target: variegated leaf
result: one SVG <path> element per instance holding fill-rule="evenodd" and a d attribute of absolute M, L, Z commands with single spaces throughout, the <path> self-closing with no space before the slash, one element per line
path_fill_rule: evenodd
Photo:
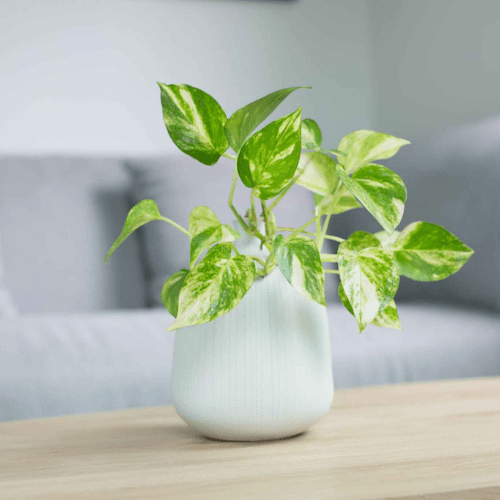
<path fill-rule="evenodd" d="M 128 213 L 122 231 L 109 250 L 105 258 L 105 263 L 114 252 L 123 242 L 130 235 L 137 229 L 148 222 L 156 220 L 162 220 L 163 218 L 160 213 L 157 205 L 153 200 L 148 199 L 138 202 Z"/>
<path fill-rule="evenodd" d="M 310 300 L 326 305 L 324 291 L 324 273 L 319 251 L 314 241 L 303 235 L 297 235 L 287 240 L 281 234 L 274 239 L 273 252 L 277 265 L 287 280 L 293 287 L 297 291 L 302 295 Z"/>
<path fill-rule="evenodd" d="M 347 155 L 341 159 L 348 175 L 354 172 L 358 169 L 374 161 L 389 158 L 395 155 L 401 147 L 410 143 L 409 141 L 385 134 L 368 130 L 359 130 L 351 133 L 344 137 L 339 144 L 338 149 Z"/>
<path fill-rule="evenodd" d="M 303 120 L 302 119 L 301 132 L 301 136 L 302 148 L 309 149 L 313 149 L 321 146 L 322 140 L 322 134 L 320 129 L 318 125 L 313 119 L 308 118 Z"/>
<path fill-rule="evenodd" d="M 403 215 L 406 198 L 406 188 L 401 178 L 389 169 L 383 166 L 373 164 L 361 168 L 355 172 L 351 179 L 341 165 L 337 165 L 337 171 L 340 178 L 344 184 L 368 210 L 382 226 L 387 232 L 392 233 L 399 224 Z"/>
<path fill-rule="evenodd" d="M 226 135 L 230 145 L 237 154 L 246 140 L 256 127 L 261 123 L 278 107 L 280 103 L 294 91 L 298 89 L 309 89 L 312 87 L 293 87 L 276 91 L 245 106 L 234 113 L 228 120 L 225 125 Z"/>
<path fill-rule="evenodd" d="M 338 176 L 336 172 L 336 162 L 330 157 L 319 152 L 305 152 L 301 154 L 296 173 L 301 175 L 295 180 L 295 184 L 302 186 L 320 195 L 324 196 L 330 193 L 335 189 L 339 182 Z"/>
<path fill-rule="evenodd" d="M 473 254 L 473 250 L 463 243 L 454 235 L 441 226 L 427 222 L 419 222 L 408 225 L 401 233 L 393 245 L 394 257 L 397 263 L 400 274 L 416 281 L 427 282 L 442 280 L 458 271 Z"/>
<path fill-rule="evenodd" d="M 380 231 L 376 233 L 374 233 L 374 235 L 380 242 L 383 248 L 388 250 L 392 250 L 393 246 L 393 245 L 397 239 L 400 233 L 399 231 L 395 231 L 391 234 L 390 234 L 385 231 Z"/>
<path fill-rule="evenodd" d="M 380 327 L 388 328 L 392 329 L 401 330 L 401 324 L 400 322 L 396 304 L 393 299 L 375 318 L 372 322 L 373 325 Z"/>
<path fill-rule="evenodd" d="M 393 299 L 383 310 L 378 313 L 371 323 L 376 326 L 394 329 L 401 330 L 401 327 L 397 310 L 396 304 Z M 347 297 L 343 288 L 342 283 L 339 283 L 338 293 L 340 299 L 342 303 L 349 312 L 354 316 L 354 313 L 351 305 Z"/>
<path fill-rule="evenodd" d="M 166 331 L 172 331 L 187 326 L 201 324 L 211 321 L 225 314 L 237 306 L 254 282 L 256 270 L 254 262 L 251 258 L 245 255 L 232 256 L 230 243 L 219 243 L 209 249 L 205 256 L 188 274 L 179 294 L 179 308 L 176 320 Z"/>
<path fill-rule="evenodd" d="M 179 293 L 189 272 L 186 268 L 181 270 L 171 275 L 163 285 L 161 295 L 162 301 L 166 309 L 175 317 L 177 317 L 178 311 Z"/>
<path fill-rule="evenodd" d="M 300 158 L 301 144 L 301 107 L 298 110 L 278 120 L 272 122 L 249 138 L 242 147 L 237 158 L 237 167 L 238 173 L 244 185 L 253 189 L 256 196 L 263 200 L 273 198 L 281 192 L 294 175 Z"/>
<path fill-rule="evenodd" d="M 240 236 L 238 232 L 228 225 L 222 225 L 213 211 L 209 207 L 203 206 L 198 206 L 193 209 L 190 215 L 189 222 L 190 248 L 190 266 L 192 267 L 203 251 L 215 243 L 224 242 L 230 242 L 236 240 Z"/>
<path fill-rule="evenodd" d="M 213 165 L 228 148 L 228 144 L 224 127 L 227 119 L 225 113 L 215 99 L 205 92 L 197 88 L 185 84 L 175 85 L 168 85 L 158 82 L 161 92 L 161 100 L 165 125 L 172 140 L 180 150 L 206 165 Z"/>
<path fill-rule="evenodd" d="M 340 244 L 338 250 L 338 265 L 341 282 L 361 332 L 394 297 L 398 288 L 399 282 L 398 269 L 391 253 L 381 248 L 380 241 L 374 236 L 362 231 L 356 231 L 348 239 Z"/>

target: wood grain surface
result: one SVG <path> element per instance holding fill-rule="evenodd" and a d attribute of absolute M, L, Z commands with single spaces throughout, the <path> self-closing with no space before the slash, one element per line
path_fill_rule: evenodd
<path fill-rule="evenodd" d="M 396 498 L 408 500 L 500 499 L 500 378 L 473 379 L 338 390 L 329 414 L 308 431 L 292 438 L 265 442 L 224 442 L 205 438 L 190 429 L 170 406 L 12 422 L 0 424 L 0 500 L 34 499 L 54 500 L 93 499 L 121 500 L 132 499 L 280 499 L 368 499 Z"/>

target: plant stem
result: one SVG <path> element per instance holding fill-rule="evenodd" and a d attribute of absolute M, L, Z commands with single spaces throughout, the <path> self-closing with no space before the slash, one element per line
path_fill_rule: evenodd
<path fill-rule="evenodd" d="M 255 205 L 255 197 L 253 189 L 252 190 L 250 196 L 251 209 L 251 213 L 253 221 L 253 227 L 258 228 L 257 221 L 257 217 Z"/>
<path fill-rule="evenodd" d="M 324 238 L 327 239 L 333 240 L 339 242 L 341 242 L 346 241 L 342 238 L 330 235 L 325 235 Z"/>
<path fill-rule="evenodd" d="M 326 218 L 325 219 L 318 244 L 319 251 L 321 252 L 323 245 L 325 237 L 327 231 L 331 216 L 331 214 L 327 214 Z"/>
<path fill-rule="evenodd" d="M 286 194 L 293 185 L 296 179 L 297 178 L 293 178 L 290 182 L 284 189 L 275 199 L 271 204 L 269 207 L 269 210 L 273 210 L 275 207 L 281 200 Z"/>
<path fill-rule="evenodd" d="M 189 232 L 185 229 L 173 221 L 165 217 L 161 217 L 161 221 L 162 220 L 169 223 L 181 231 L 188 236 L 189 236 Z"/>
<path fill-rule="evenodd" d="M 233 250 L 234 250 L 237 255 L 240 255 L 240 253 L 236 247 L 233 242 L 231 242 L 231 246 Z"/>
<path fill-rule="evenodd" d="M 261 200 L 261 204 L 263 212 L 263 215 L 265 223 L 266 235 L 267 237 L 270 241 L 271 243 L 272 238 L 269 221 L 269 209 L 267 208 L 264 200 Z"/>
<path fill-rule="evenodd" d="M 297 229 L 296 228 L 278 227 L 275 229 L 278 231 L 291 232 L 293 232 Z M 314 233 L 307 231 L 301 231 L 301 233 L 310 235 L 315 236 L 316 236 L 315 233 Z"/>
<path fill-rule="evenodd" d="M 227 153 L 223 153 L 222 156 L 223 156 L 230 159 L 235 160 L 237 159 L 237 157 L 233 155 Z"/>
<path fill-rule="evenodd" d="M 304 231 L 311 223 L 315 221 L 317 216 L 315 214 L 315 216 L 304 224 L 304 225 L 297 229 L 293 230 L 293 232 L 285 239 L 288 240 L 289 240 L 297 234 L 298 234 Z"/>
<path fill-rule="evenodd" d="M 320 257 L 322 261 L 327 262 L 337 262 L 338 258 L 339 257 L 335 254 L 320 254 Z"/>
<path fill-rule="evenodd" d="M 324 272 L 328 274 L 339 274 L 339 271 L 330 269 L 324 269 Z"/>
<path fill-rule="evenodd" d="M 240 223 L 244 229 L 247 233 L 252 234 L 249 227 L 248 226 L 244 220 L 237 211 L 233 204 L 233 201 L 234 193 L 238 177 L 237 169 L 235 165 L 235 167 L 233 177 L 233 179 L 228 202 L 229 206 Z"/>
<path fill-rule="evenodd" d="M 250 257 L 264 267 L 265 267 L 266 263 L 262 260 L 259 258 L 255 256 L 250 256 Z"/>

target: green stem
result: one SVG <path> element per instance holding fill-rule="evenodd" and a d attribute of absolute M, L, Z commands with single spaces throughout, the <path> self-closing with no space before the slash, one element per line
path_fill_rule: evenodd
<path fill-rule="evenodd" d="M 223 153 L 222 156 L 223 156 L 230 159 L 235 160 L 237 159 L 237 157 L 233 155 L 227 153 Z"/>
<path fill-rule="evenodd" d="M 327 262 L 337 262 L 338 260 L 338 256 L 335 254 L 320 254 L 320 257 L 322 261 Z"/>
<path fill-rule="evenodd" d="M 261 204 L 263 212 L 263 215 L 265 223 L 266 235 L 269 240 L 272 240 L 271 229 L 270 230 L 269 217 L 269 213 L 264 200 L 261 200 Z"/>
<path fill-rule="evenodd" d="M 233 179 L 228 202 L 230 208 L 234 214 L 241 225 L 248 234 L 252 234 L 249 227 L 241 216 L 237 211 L 233 204 L 233 199 L 238 176 L 236 165 L 235 167 L 233 177 Z"/>
<path fill-rule="evenodd" d="M 318 244 L 319 251 L 321 252 L 323 245 L 325 237 L 327 231 L 331 216 L 331 214 L 327 214 L 326 218 L 325 219 Z"/>
<path fill-rule="evenodd" d="M 299 228 L 294 230 L 286 239 L 287 241 L 289 240 L 297 234 L 298 234 L 304 231 L 309 225 L 315 221 L 317 216 L 315 215 L 313 218 L 308 221 L 302 226 Z"/>
<path fill-rule="evenodd" d="M 328 269 L 324 269 L 324 272 L 328 274 L 339 274 L 339 271 L 335 270 Z"/>
<path fill-rule="evenodd" d="M 321 215 L 317 215 L 316 220 L 316 240 L 319 252 L 320 251 L 321 251 L 319 244 L 321 233 Z"/>
<path fill-rule="evenodd" d="M 339 242 L 341 242 L 346 241 L 342 238 L 330 235 L 325 235 L 324 238 L 327 239 L 333 240 Z"/>
<path fill-rule="evenodd" d="M 169 223 L 181 231 L 188 236 L 189 236 L 189 232 L 185 229 L 173 221 L 165 217 L 161 217 L 161 221 L 162 220 Z"/>
<path fill-rule="evenodd" d="M 278 227 L 275 229 L 278 231 L 290 232 L 294 232 L 296 229 L 296 228 Z M 312 236 L 316 236 L 315 233 L 314 233 L 307 231 L 301 231 L 301 233 L 310 235 Z"/>
<path fill-rule="evenodd" d="M 253 225 L 256 229 L 258 227 L 257 224 L 257 217 L 255 205 L 255 198 L 254 191 L 252 190 L 250 195 L 251 209 L 251 213 L 253 221 Z"/>
<path fill-rule="evenodd" d="M 264 261 L 259 258 L 255 256 L 250 256 L 251 258 L 257 262 L 262 266 L 265 267 L 266 263 Z"/>
<path fill-rule="evenodd" d="M 237 255 L 240 255 L 240 253 L 236 247 L 233 242 L 231 242 L 231 246 L 233 250 L 234 250 Z"/>
<path fill-rule="evenodd" d="M 270 211 L 274 209 L 275 207 L 287 193 L 292 186 L 293 186 L 295 182 L 300 176 L 300 173 L 298 176 L 294 177 L 284 189 L 275 199 L 268 208 L 269 208 Z"/>

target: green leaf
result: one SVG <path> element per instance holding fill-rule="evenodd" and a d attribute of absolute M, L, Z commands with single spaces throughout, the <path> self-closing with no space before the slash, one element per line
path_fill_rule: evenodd
<path fill-rule="evenodd" d="M 230 145 L 237 154 L 246 140 L 256 127 L 266 119 L 279 105 L 289 95 L 294 91 L 298 89 L 309 89 L 312 87 L 293 87 L 276 91 L 245 106 L 234 113 L 228 120 L 225 125 L 225 132 Z"/>
<path fill-rule="evenodd" d="M 105 264 L 109 258 L 125 239 L 137 229 L 148 222 L 155 220 L 162 220 L 163 218 L 160 213 L 156 203 L 153 200 L 148 199 L 138 202 L 128 213 L 122 231 L 112 245 L 105 258 Z"/>
<path fill-rule="evenodd" d="M 193 209 L 190 215 L 189 222 L 190 248 L 190 267 L 192 267 L 203 251 L 215 243 L 224 242 L 230 242 L 240 237 L 239 233 L 228 225 L 222 225 L 213 211 L 209 207 L 203 206 L 198 206 Z"/>
<path fill-rule="evenodd" d="M 383 327 L 392 329 L 401 330 L 401 326 L 397 309 L 396 304 L 393 299 L 375 318 L 372 322 L 372 324 L 379 327 Z"/>
<path fill-rule="evenodd" d="M 215 99 L 200 89 L 184 84 L 179 85 L 158 83 L 161 91 L 161 99 L 164 121 L 171 139 L 180 150 L 206 165 L 213 165 L 228 148 L 228 144 L 224 127 L 227 119 L 224 111 Z"/>
<path fill-rule="evenodd" d="M 300 155 L 299 163 L 296 171 L 301 175 L 296 179 L 295 184 L 302 186 L 320 195 L 324 196 L 332 192 L 336 187 L 339 181 L 336 171 L 336 167 L 337 163 L 330 157 L 318 152 L 305 152 Z"/>
<path fill-rule="evenodd" d="M 161 295 L 162 301 L 167 310 L 175 317 L 177 317 L 178 311 L 179 294 L 182 287 L 189 272 L 186 268 L 181 270 L 171 275 L 164 284 L 162 288 Z"/>
<path fill-rule="evenodd" d="M 383 166 L 373 164 L 361 168 L 355 172 L 351 179 L 341 165 L 337 165 L 337 171 L 340 178 L 344 184 L 368 210 L 382 226 L 387 232 L 392 233 L 400 222 L 404 211 L 404 204 L 406 201 L 406 188 L 401 178 L 389 169 Z"/>
<path fill-rule="evenodd" d="M 387 159 L 395 155 L 401 147 L 410 143 L 409 141 L 385 134 L 368 130 L 358 130 L 349 134 L 342 139 L 339 144 L 338 149 L 346 154 L 342 161 L 347 173 L 352 173 L 361 167 L 366 165 L 376 160 Z"/>
<path fill-rule="evenodd" d="M 400 274 L 416 281 L 427 282 L 442 280 L 458 271 L 472 255 L 474 251 L 462 242 L 454 235 L 441 226 L 427 222 L 414 222 L 406 227 L 400 234 L 393 246 L 394 256 L 398 266 Z"/>
<path fill-rule="evenodd" d="M 242 147 L 237 158 L 237 167 L 238 173 L 244 185 L 254 189 L 254 193 L 262 200 L 266 200 L 278 195 L 294 175 L 300 158 L 301 146 L 301 107 L 294 112 L 269 124 L 249 138 Z"/>
<path fill-rule="evenodd" d="M 186 326 L 202 324 L 213 320 L 227 313 L 238 304 L 254 282 L 256 270 L 254 262 L 251 258 L 245 255 L 232 256 L 230 243 L 219 243 L 209 249 L 205 256 L 188 274 L 180 291 L 179 300 L 179 308 L 176 320 L 166 331 L 172 331 Z"/>
<path fill-rule="evenodd" d="M 310 300 L 314 301 L 326 306 L 324 291 L 324 273 L 320 256 L 318 249 L 314 241 L 303 235 L 297 235 L 287 240 L 281 234 L 274 239 L 273 252 L 277 265 L 287 280 L 293 287 L 297 291 L 302 295 Z"/>
<path fill-rule="evenodd" d="M 379 240 L 374 236 L 362 231 L 356 231 L 348 239 L 340 244 L 338 250 L 338 265 L 341 282 L 358 324 L 360 332 L 374 320 L 380 310 L 384 309 L 387 304 L 393 300 L 399 285 L 399 276 L 397 266 L 390 252 L 381 248 Z"/>
<path fill-rule="evenodd" d="M 396 305 L 393 299 L 382 311 L 380 311 L 371 323 L 376 326 L 394 329 L 401 330 L 401 327 L 397 310 Z M 340 299 L 342 303 L 349 312 L 354 316 L 354 313 L 351 305 L 347 297 L 343 288 L 342 283 L 339 283 L 338 293 Z"/>
<path fill-rule="evenodd" d="M 383 248 L 388 250 L 392 250 L 394 244 L 398 237 L 400 233 L 399 231 L 395 231 L 391 234 L 390 234 L 385 231 L 380 231 L 376 233 L 374 233 L 374 235 L 380 242 Z"/>
<path fill-rule="evenodd" d="M 302 148 L 309 149 L 313 149 L 321 146 L 322 140 L 322 134 L 320 129 L 318 125 L 314 120 L 308 118 L 303 120 L 302 119 L 301 130 L 301 136 Z"/>

